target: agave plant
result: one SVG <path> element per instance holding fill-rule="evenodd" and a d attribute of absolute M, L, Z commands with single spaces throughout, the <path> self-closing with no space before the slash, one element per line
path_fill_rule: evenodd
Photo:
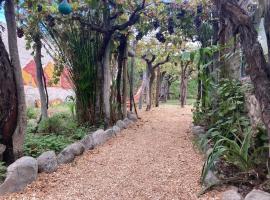
<path fill-rule="evenodd" d="M 224 159 L 225 161 L 234 165 L 240 169 L 241 171 L 246 172 L 250 170 L 254 165 L 253 159 L 253 155 L 250 150 L 252 139 L 252 132 L 251 128 L 249 128 L 245 130 L 246 134 L 243 140 L 241 142 L 237 139 L 230 139 L 220 135 L 220 139 L 218 140 L 214 146 L 212 151 L 209 155 L 204 165 L 202 173 L 202 180 L 204 180 L 209 170 L 214 167 L 214 163 L 220 159 Z"/>

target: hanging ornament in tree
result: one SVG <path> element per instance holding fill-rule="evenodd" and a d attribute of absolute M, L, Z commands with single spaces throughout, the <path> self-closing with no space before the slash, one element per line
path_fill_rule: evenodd
<path fill-rule="evenodd" d="M 55 20 L 53 16 L 49 14 L 50 15 L 47 15 L 46 19 L 47 23 L 50 27 L 54 27 L 55 25 Z"/>
<path fill-rule="evenodd" d="M 159 42 L 164 43 L 166 42 L 165 36 L 160 32 L 159 31 L 156 35 L 156 38 Z"/>
<path fill-rule="evenodd" d="M 37 8 L 38 12 L 42 12 L 43 8 L 41 4 L 38 4 Z"/>
<path fill-rule="evenodd" d="M 61 14 L 67 15 L 71 13 L 72 12 L 72 8 L 70 4 L 69 4 L 67 0 L 63 0 L 59 5 L 58 9 Z"/>
<path fill-rule="evenodd" d="M 19 27 L 17 27 L 17 34 L 18 38 L 22 38 L 24 36 L 24 32 L 23 28 Z"/>
<path fill-rule="evenodd" d="M 154 28 L 156 29 L 160 27 L 160 24 L 158 20 L 155 20 L 153 23 Z"/>
<path fill-rule="evenodd" d="M 142 39 L 143 37 L 143 33 L 142 32 L 138 32 L 138 34 L 136 36 L 136 40 L 138 41 Z"/>

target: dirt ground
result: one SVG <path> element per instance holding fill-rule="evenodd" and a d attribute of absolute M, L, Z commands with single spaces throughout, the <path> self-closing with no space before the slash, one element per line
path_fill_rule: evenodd
<path fill-rule="evenodd" d="M 142 119 L 128 129 L 123 131 L 120 135 L 94 150 L 86 152 L 75 160 L 72 164 L 61 166 L 58 171 L 52 174 L 40 174 L 38 180 L 25 189 L 22 193 L 14 194 L 1 198 L 4 199 L 18 199 L 75 200 L 90 200 L 162 200 L 217 200 L 221 198 L 215 196 L 216 192 L 212 192 L 200 198 L 196 197 L 201 188 L 199 182 L 201 169 L 203 165 L 203 158 L 195 149 L 191 139 L 192 135 L 189 130 L 192 119 L 191 106 L 183 109 L 178 106 L 163 105 L 159 108 L 156 108 L 149 112 L 145 112 L 139 113 Z"/>

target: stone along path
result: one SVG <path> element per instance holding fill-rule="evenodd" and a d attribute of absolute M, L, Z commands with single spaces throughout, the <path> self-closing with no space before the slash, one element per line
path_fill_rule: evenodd
<path fill-rule="evenodd" d="M 55 200 L 59 199 L 68 200 L 82 199 L 105 200 L 127 200 L 132 199 L 142 200 L 146 199 L 153 200 L 163 199 L 195 200 L 197 195 L 201 188 L 199 182 L 200 174 L 203 163 L 202 156 L 197 153 L 194 149 L 189 129 L 192 119 L 191 108 L 182 109 L 177 106 L 164 106 L 164 105 L 149 112 L 140 113 L 142 119 L 127 130 L 122 131 L 120 135 L 94 150 L 85 153 L 71 164 L 62 166 L 54 174 L 41 174 L 36 182 L 31 185 L 21 193 L 3 197 L 3 199 L 38 199 Z M 200 199 L 218 199 L 216 198 L 204 197 Z"/>

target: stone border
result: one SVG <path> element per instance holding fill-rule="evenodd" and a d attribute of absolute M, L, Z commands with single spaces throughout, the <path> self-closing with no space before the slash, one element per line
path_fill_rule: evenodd
<path fill-rule="evenodd" d="M 113 137 L 115 137 L 121 133 L 121 130 L 126 129 L 131 125 L 138 121 L 137 116 L 133 113 L 128 113 L 128 117 L 123 120 L 119 120 L 113 127 L 106 130 L 100 129 L 94 132 L 87 135 L 81 140 L 69 145 L 65 148 L 57 155 L 56 155 L 54 151 L 50 151 L 42 153 L 37 159 L 33 158 L 34 157 L 25 156 L 17 160 L 7 168 L 7 176 L 4 182 L 0 186 L 0 195 L 4 195 L 8 193 L 18 192 L 23 190 L 27 185 L 33 182 L 37 179 L 39 173 L 45 172 L 46 173 L 52 173 L 56 171 L 59 165 L 70 163 L 74 161 L 75 157 L 82 155 L 86 151 L 91 150 L 105 143 Z"/>

